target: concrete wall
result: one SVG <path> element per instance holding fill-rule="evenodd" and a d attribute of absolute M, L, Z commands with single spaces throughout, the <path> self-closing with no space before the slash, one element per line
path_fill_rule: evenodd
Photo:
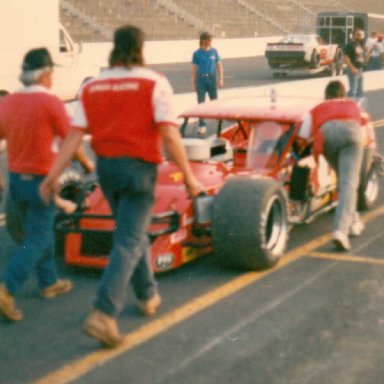
<path fill-rule="evenodd" d="M 152 41 L 146 42 L 144 51 L 145 59 L 148 64 L 162 64 L 167 63 L 190 62 L 192 58 L 192 53 L 199 47 L 199 40 L 179 40 L 177 41 Z M 273 37 L 256 38 L 242 39 L 214 39 L 212 44 L 219 52 L 222 58 L 250 57 L 263 55 L 267 42 L 272 42 L 278 40 L 279 36 Z M 83 47 L 83 51 L 98 57 L 105 65 L 112 47 L 112 43 L 85 43 Z"/>
<path fill-rule="evenodd" d="M 263 94 L 268 95 L 273 87 L 276 91 L 278 100 L 280 96 L 302 96 L 322 98 L 326 84 L 330 81 L 330 77 L 309 79 L 292 82 L 273 83 L 273 85 L 225 89 L 219 91 L 219 98 L 225 98 Z M 151 41 L 146 43 L 145 48 L 145 56 L 147 64 L 158 64 L 182 62 L 190 62 L 193 52 L 198 46 L 198 40 L 184 40 L 180 41 L 161 41 L 157 42 Z M 214 39 L 212 45 L 217 48 L 222 58 L 250 57 L 264 55 L 266 43 L 278 40 L 279 36 L 264 38 L 234 39 Z M 111 43 L 90 43 L 84 45 L 84 51 L 96 56 L 106 65 L 108 56 L 111 49 Z M 384 89 L 384 70 L 380 71 L 370 72 L 365 73 L 365 90 L 371 90 Z M 196 103 L 196 95 L 193 93 L 175 95 L 175 103 L 178 113 L 181 113 Z M 346 75 L 339 78 L 347 85 Z"/>

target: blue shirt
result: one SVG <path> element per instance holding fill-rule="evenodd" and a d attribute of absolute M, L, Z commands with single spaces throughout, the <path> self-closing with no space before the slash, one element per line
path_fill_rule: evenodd
<path fill-rule="evenodd" d="M 216 49 L 212 48 L 205 50 L 200 48 L 193 53 L 192 63 L 197 65 L 197 75 L 203 74 L 216 75 L 216 64 L 221 61 L 220 57 Z"/>

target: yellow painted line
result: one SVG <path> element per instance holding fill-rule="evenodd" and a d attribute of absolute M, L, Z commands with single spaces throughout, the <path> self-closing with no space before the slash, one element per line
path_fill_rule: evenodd
<path fill-rule="evenodd" d="M 329 233 L 316 238 L 309 242 L 286 253 L 277 266 L 271 269 L 259 272 L 248 272 L 208 292 L 169 312 L 157 319 L 152 321 L 132 332 L 125 335 L 123 343 L 118 347 L 114 349 L 104 349 L 96 351 L 70 363 L 59 369 L 50 373 L 34 382 L 36 384 L 62 384 L 69 383 L 83 376 L 94 369 L 104 364 L 110 360 L 142 344 L 196 314 L 226 298 L 234 294 L 242 289 L 275 272 L 305 255 L 309 254 L 329 241 L 332 235 Z M 384 214 L 384 205 L 366 215 L 361 219 L 366 222 Z"/>
<path fill-rule="evenodd" d="M 310 257 L 330 260 L 334 260 L 346 262 L 351 262 L 368 264 L 383 265 L 384 265 L 384 260 L 375 258 L 355 255 L 346 254 L 338 253 L 316 252 L 312 252 L 305 256 Z"/>
<path fill-rule="evenodd" d="M 310 242 L 287 253 L 280 261 L 277 266 L 271 269 L 263 271 L 246 273 L 223 285 L 209 292 L 198 297 L 153 321 L 134 331 L 125 335 L 123 343 L 116 348 L 111 350 L 105 349 L 94 352 L 59 369 L 49 374 L 35 382 L 35 384 L 62 384 L 71 382 L 86 374 L 95 368 L 143 343 L 152 338 L 164 332 L 173 326 L 189 318 L 195 314 L 209 307 L 255 282 L 273 273 L 296 260 L 311 251 L 321 246 L 330 240 L 331 235 L 327 234 L 315 239 Z"/>

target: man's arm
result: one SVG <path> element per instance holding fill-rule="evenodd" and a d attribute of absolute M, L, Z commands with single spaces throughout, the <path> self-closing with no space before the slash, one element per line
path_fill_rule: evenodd
<path fill-rule="evenodd" d="M 346 65 L 352 74 L 357 74 L 358 72 L 357 68 L 352 64 L 350 57 L 350 47 L 351 46 L 347 45 L 344 50 L 343 60 L 345 65 Z"/>
<path fill-rule="evenodd" d="M 41 184 L 39 189 L 42 200 L 48 204 L 51 200 L 56 191 L 56 184 L 58 178 L 62 172 L 68 165 L 82 141 L 84 131 L 80 129 L 72 129 L 63 142 L 60 148 L 60 150 L 56 159 L 48 174 Z"/>
<path fill-rule="evenodd" d="M 218 77 L 218 85 L 221 89 L 224 85 L 223 68 L 222 62 L 220 61 L 219 60 L 216 64 L 216 66 Z"/>
<path fill-rule="evenodd" d="M 196 64 L 192 64 L 192 87 L 193 91 L 196 91 L 196 87 L 197 73 L 197 66 Z"/>
<path fill-rule="evenodd" d="M 197 196 L 201 192 L 203 191 L 203 187 L 197 180 L 192 172 L 185 150 L 182 144 L 181 137 L 179 132 L 175 126 L 168 124 L 163 124 L 159 127 L 165 149 L 168 154 L 178 167 L 182 173 L 184 177 L 184 182 L 189 193 L 193 197 Z"/>
<path fill-rule="evenodd" d="M 80 163 L 86 173 L 91 173 L 95 170 L 95 166 L 93 162 L 87 154 L 82 143 L 80 145 L 76 151 L 74 158 L 76 160 Z"/>

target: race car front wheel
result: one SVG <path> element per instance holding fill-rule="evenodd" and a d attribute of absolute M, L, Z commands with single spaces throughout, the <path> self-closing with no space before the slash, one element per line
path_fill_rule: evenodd
<path fill-rule="evenodd" d="M 219 262 L 228 266 L 249 270 L 257 270 L 269 268 L 276 264 L 284 252 L 288 238 L 288 227 L 286 203 L 282 189 L 274 179 L 259 179 L 233 178 L 227 182 L 217 196 L 214 202 L 212 225 L 212 239 L 214 251 Z"/>
<path fill-rule="evenodd" d="M 360 179 L 360 183 L 358 191 L 358 210 L 363 211 L 371 208 L 376 202 L 378 198 L 380 185 L 379 182 L 379 175 L 378 170 L 375 164 L 373 151 L 367 148 L 364 152 L 362 165 L 361 170 Z"/>

